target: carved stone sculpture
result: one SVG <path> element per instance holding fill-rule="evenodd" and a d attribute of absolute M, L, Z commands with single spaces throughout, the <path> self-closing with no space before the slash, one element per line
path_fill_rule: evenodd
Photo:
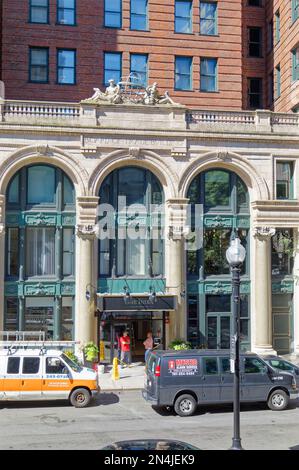
<path fill-rule="evenodd" d="M 116 83 L 114 79 L 110 79 L 109 81 L 109 85 L 106 89 L 104 93 L 98 88 L 94 88 L 95 94 L 87 100 L 84 101 L 86 102 L 97 102 L 104 101 L 108 102 L 112 104 L 118 104 L 122 103 L 121 91 L 120 86 Z"/>
<path fill-rule="evenodd" d="M 94 88 L 94 94 L 89 98 L 82 101 L 82 103 L 99 104 L 103 102 L 107 102 L 111 104 L 126 104 L 163 105 L 174 105 L 179 106 L 179 104 L 173 101 L 170 97 L 167 91 L 162 95 L 159 94 L 157 86 L 157 82 L 155 82 L 151 85 L 145 88 L 141 85 L 137 87 L 136 84 L 128 79 L 117 84 L 114 79 L 109 79 L 109 85 L 103 93 L 99 88 Z"/>

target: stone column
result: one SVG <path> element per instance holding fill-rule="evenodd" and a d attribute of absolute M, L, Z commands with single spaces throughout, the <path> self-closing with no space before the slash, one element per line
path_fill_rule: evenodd
<path fill-rule="evenodd" d="M 294 290 L 293 305 L 294 319 L 293 323 L 294 327 L 293 333 L 294 337 L 294 341 L 293 354 L 297 356 L 299 355 L 299 281 L 299 228 L 295 229 L 294 227 L 294 249 L 295 247 L 294 254 Z"/>
<path fill-rule="evenodd" d="M 254 312 L 251 313 L 255 317 L 252 350 L 260 354 L 276 354 L 273 348 L 272 341 L 272 287 L 271 264 L 271 238 L 275 233 L 275 229 L 267 227 L 256 227 L 254 232 L 255 246 L 255 252 L 254 271 L 253 275 L 254 281 L 254 285 L 252 291 L 254 298 Z"/>
<path fill-rule="evenodd" d="M 0 261 L 0 317 L 0 330 L 4 330 L 4 292 L 5 262 L 5 196 L 0 194 Z"/>
<path fill-rule="evenodd" d="M 166 280 L 167 292 L 177 296 L 177 310 L 169 313 L 169 323 L 166 329 L 166 347 L 174 339 L 186 339 L 187 331 L 186 293 L 185 251 L 184 253 L 184 236 L 186 232 L 186 223 L 188 199 L 183 198 L 171 199 L 166 201 L 166 223 L 165 252 Z"/>
<path fill-rule="evenodd" d="M 93 265 L 98 261 L 93 257 L 94 247 L 94 240 L 97 232 L 97 228 L 95 224 L 96 220 L 96 212 L 98 201 L 98 197 L 81 197 L 77 199 L 77 219 L 79 223 L 76 227 L 76 288 L 75 311 L 75 341 L 79 341 L 81 345 L 91 341 L 96 341 L 97 335 L 96 329 L 95 306 L 94 299 L 96 295 L 96 279 L 93 278 Z M 87 289 L 90 293 L 90 299 L 86 298 L 86 293 Z"/>

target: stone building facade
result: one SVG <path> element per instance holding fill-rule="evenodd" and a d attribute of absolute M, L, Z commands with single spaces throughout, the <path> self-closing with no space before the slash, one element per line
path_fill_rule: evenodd
<path fill-rule="evenodd" d="M 178 105 L 117 104 L 88 102 L 76 103 L 42 103 L 2 100 L 1 105 L 0 141 L 0 314 L 2 330 L 44 330 L 49 339 L 76 339 L 81 342 L 106 340 L 108 361 L 112 358 L 117 336 L 123 327 L 129 327 L 134 338 L 134 353 L 140 356 L 145 333 L 150 328 L 165 348 L 173 338 L 188 339 L 195 347 L 228 348 L 231 325 L 231 278 L 224 254 L 233 231 L 238 234 L 248 252 L 241 276 L 241 324 L 242 348 L 261 352 L 299 353 L 298 250 L 299 209 L 298 202 L 298 115 L 278 114 L 267 111 L 197 111 Z M 131 225 L 136 232 L 143 230 L 149 235 L 156 227 L 158 234 L 156 241 L 128 241 L 126 236 L 120 237 Z M 100 225 L 98 206 L 100 202 L 113 205 L 112 226 Z M 118 196 L 126 196 L 129 202 L 143 204 L 143 208 L 124 214 L 116 202 Z M 112 241 L 99 240 L 101 233 L 114 228 L 118 234 Z M 158 216 L 150 204 L 162 204 L 166 213 Z M 198 250 L 191 250 L 192 234 L 198 236 Z M 195 217 L 196 206 L 200 208 L 199 218 Z"/>

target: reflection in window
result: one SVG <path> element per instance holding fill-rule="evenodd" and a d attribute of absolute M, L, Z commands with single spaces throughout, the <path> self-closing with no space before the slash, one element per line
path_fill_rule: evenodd
<path fill-rule="evenodd" d="M 57 82 L 60 84 L 75 84 L 76 78 L 76 50 L 58 50 L 57 61 Z"/>
<path fill-rule="evenodd" d="M 224 206 L 228 206 L 230 202 L 230 178 L 229 173 L 224 171 L 218 170 L 213 170 L 205 173 L 205 205 L 209 207 Z"/>
<path fill-rule="evenodd" d="M 216 2 L 210 3 L 212 2 L 200 2 L 200 34 L 209 35 L 216 35 L 217 33 L 217 4 Z"/>
<path fill-rule="evenodd" d="M 192 20 L 191 16 L 192 10 L 192 1 L 176 0 L 175 3 L 175 32 L 182 33 L 191 33 L 192 31 Z"/>
<path fill-rule="evenodd" d="M 291 199 L 293 196 L 293 187 L 292 183 L 293 169 L 293 162 L 277 162 L 276 169 L 276 195 L 277 199 Z"/>
<path fill-rule="evenodd" d="M 19 268 L 19 228 L 8 228 L 7 233 L 7 276 L 12 277 L 17 277 L 19 273 L 18 274 Z"/>
<path fill-rule="evenodd" d="M 294 252 L 293 233 L 292 229 L 277 229 L 275 235 L 271 238 L 272 246 L 272 275 L 279 275 L 292 274 L 294 262 Z"/>
<path fill-rule="evenodd" d="M 104 23 L 105 27 L 107 27 L 120 28 L 122 23 L 122 11 L 121 0 L 105 0 L 104 6 L 105 14 L 104 19 Z"/>
<path fill-rule="evenodd" d="M 74 0 L 58 0 L 57 7 L 57 22 L 58 24 L 69 25 L 75 25 L 76 21 L 76 1 Z"/>
<path fill-rule="evenodd" d="M 229 265 L 226 258 L 226 250 L 228 249 L 230 241 L 231 230 L 210 229 L 206 229 L 204 233 L 204 271 L 206 275 L 229 274 Z"/>
<path fill-rule="evenodd" d="M 34 166 L 29 168 L 28 167 L 27 178 L 28 178 L 27 185 L 28 189 L 27 194 L 27 200 L 28 204 L 43 204 L 54 203 L 55 199 L 55 169 L 51 167 L 47 166 Z"/>
<path fill-rule="evenodd" d="M 148 0 L 131 0 L 131 7 L 130 24 L 130 28 L 133 30 L 147 30 L 147 18 Z"/>

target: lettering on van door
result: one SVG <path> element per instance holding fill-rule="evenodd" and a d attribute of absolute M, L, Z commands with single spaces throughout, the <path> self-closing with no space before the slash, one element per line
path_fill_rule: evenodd
<path fill-rule="evenodd" d="M 198 374 L 198 360 L 196 359 L 171 359 L 173 360 L 168 360 L 168 373 L 173 376 L 192 376 Z"/>

